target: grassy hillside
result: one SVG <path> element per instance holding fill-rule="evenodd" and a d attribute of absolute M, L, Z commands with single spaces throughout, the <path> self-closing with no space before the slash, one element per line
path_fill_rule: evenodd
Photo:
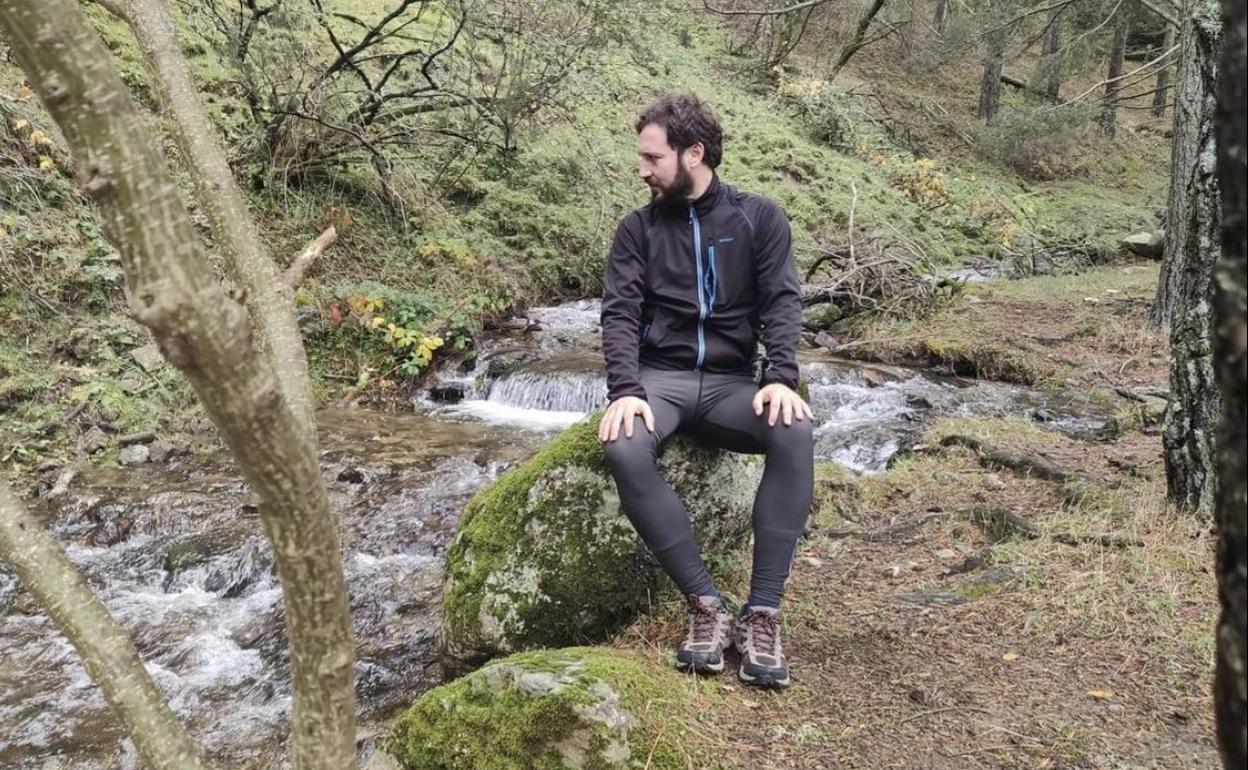
<path fill-rule="evenodd" d="M 946 68 L 930 78 L 914 78 L 891 64 L 887 43 L 868 50 L 833 87 L 801 62 L 760 85 L 744 74 L 750 63 L 725 53 L 725 36 L 713 21 L 676 2 L 646 6 L 644 36 L 602 47 L 571 80 L 559 110 L 549 110 L 519 136 L 518 149 L 508 157 L 482 154 L 448 172 L 442 158 L 418 153 L 398 161 L 395 175 L 420 204 L 398 213 L 379 204 L 376 179 L 352 167 L 327 180 L 260 184 L 240 156 L 240 175 L 275 259 L 284 265 L 328 223 L 342 234 L 299 293 L 300 314 L 319 387 L 326 397 L 367 388 L 403 388 L 421 369 L 381 330 L 349 322 L 378 312 L 412 334 L 441 336 L 448 342 L 434 357 L 468 350 L 489 319 L 527 305 L 598 294 L 603 261 L 617 218 L 644 201 L 645 187 L 635 177 L 632 123 L 641 105 L 664 89 L 694 91 L 716 107 L 726 130 L 724 180 L 777 198 L 792 219 L 802 266 L 822 247 L 845 242 L 852 211 L 854 239 L 898 244 L 930 266 L 1058 251 L 1093 260 L 1110 253 L 1122 234 L 1155 224 L 1164 189 L 1165 141 L 1160 135 L 1130 132 L 1115 142 L 1066 133 L 1065 171 L 1050 182 L 1026 181 L 976 143 L 1001 141 L 1035 122 L 1021 105 L 993 136 L 975 134 L 973 54 L 963 68 Z M 146 374 L 127 353 L 145 342 L 147 333 L 124 316 L 117 256 L 101 236 L 94 211 L 75 193 L 63 144 L 14 65 L 0 60 L 0 378 L 0 463 L 28 464 L 72 448 L 73 436 L 48 423 L 85 401 L 88 420 L 115 432 L 157 428 L 194 411 L 185 390 L 167 369 Z M 228 148 L 244 148 L 249 127 L 231 81 L 235 75 L 190 21 L 182 18 L 184 47 Z M 124 77 L 161 129 L 150 81 L 135 43 L 122 23 L 91 7 L 90 13 Z M 340 0 L 338 6 L 368 20 L 388 7 L 384 0 Z M 947 104 L 944 136 L 926 103 Z M 177 150 L 166 137 L 167 154 L 177 163 Z M 914 136 L 928 151 L 913 153 Z M 207 220 L 195 214 L 207 239 Z"/>

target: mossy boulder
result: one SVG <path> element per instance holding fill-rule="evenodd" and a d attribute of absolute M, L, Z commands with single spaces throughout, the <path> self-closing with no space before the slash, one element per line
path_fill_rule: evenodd
<path fill-rule="evenodd" d="M 524 652 L 497 660 L 468 675 L 425 693 L 396 723 L 383 748 L 405 770 L 603 770 L 646 767 L 661 770 L 699 766 L 685 730 L 693 697 L 710 697 L 683 685 L 676 671 L 626 651 L 582 647 Z"/>
<path fill-rule="evenodd" d="M 538 647 L 551 647 L 599 641 L 634 617 L 667 581 L 621 511 L 615 483 L 606 467 L 603 449 L 597 435 L 597 414 L 569 428 L 527 461 L 478 492 L 468 503 L 448 551 L 443 599 L 442 640 L 447 671 L 458 672 L 499 654 Z M 727 453 L 679 435 L 670 442 L 660 462 L 664 474 L 686 505 L 705 556 L 712 563 L 735 552 L 748 540 L 753 495 L 762 474 L 761 458 Z"/>

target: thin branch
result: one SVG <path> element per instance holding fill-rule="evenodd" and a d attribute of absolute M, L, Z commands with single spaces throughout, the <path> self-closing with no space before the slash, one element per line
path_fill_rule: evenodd
<path fill-rule="evenodd" d="M 1079 101 L 1097 90 L 1110 83 L 1117 82 L 1135 75 L 1147 69 L 1156 65 L 1169 57 L 1181 48 L 1181 44 L 1177 44 L 1155 58 L 1134 70 L 1114 78 L 1103 80 L 1095 84 L 1077 96 L 1061 104 L 1060 106 L 1067 106 Z"/>
<path fill-rule="evenodd" d="M 704 0 L 704 7 L 706 11 L 725 16 L 746 16 L 759 17 L 783 15 L 825 4 L 828 0 L 808 0 L 784 8 L 769 10 L 733 10 L 716 8 L 710 4 L 710 0 Z"/>
<path fill-rule="evenodd" d="M 292 292 L 298 288 L 311 264 L 330 246 L 336 241 L 337 235 L 336 228 L 331 225 L 305 247 L 299 256 L 293 261 L 284 274 L 284 285 Z"/>

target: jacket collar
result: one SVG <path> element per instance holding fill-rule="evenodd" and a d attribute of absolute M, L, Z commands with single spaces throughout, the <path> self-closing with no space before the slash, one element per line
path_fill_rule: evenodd
<path fill-rule="evenodd" d="M 717 204 L 722 191 L 722 187 L 717 173 L 713 172 L 711 181 L 709 185 L 702 195 L 690 202 L 700 218 L 711 212 Z"/>

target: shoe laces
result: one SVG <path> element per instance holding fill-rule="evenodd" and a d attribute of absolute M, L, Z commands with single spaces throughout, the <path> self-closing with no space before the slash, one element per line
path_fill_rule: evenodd
<path fill-rule="evenodd" d="M 760 610 L 751 610 L 741 619 L 751 631 L 751 641 L 762 651 L 779 658 L 779 614 Z"/>
<path fill-rule="evenodd" d="M 688 641 L 694 643 L 709 641 L 719 625 L 719 611 L 715 606 L 701 602 L 695 595 L 688 598 L 690 610 Z"/>

